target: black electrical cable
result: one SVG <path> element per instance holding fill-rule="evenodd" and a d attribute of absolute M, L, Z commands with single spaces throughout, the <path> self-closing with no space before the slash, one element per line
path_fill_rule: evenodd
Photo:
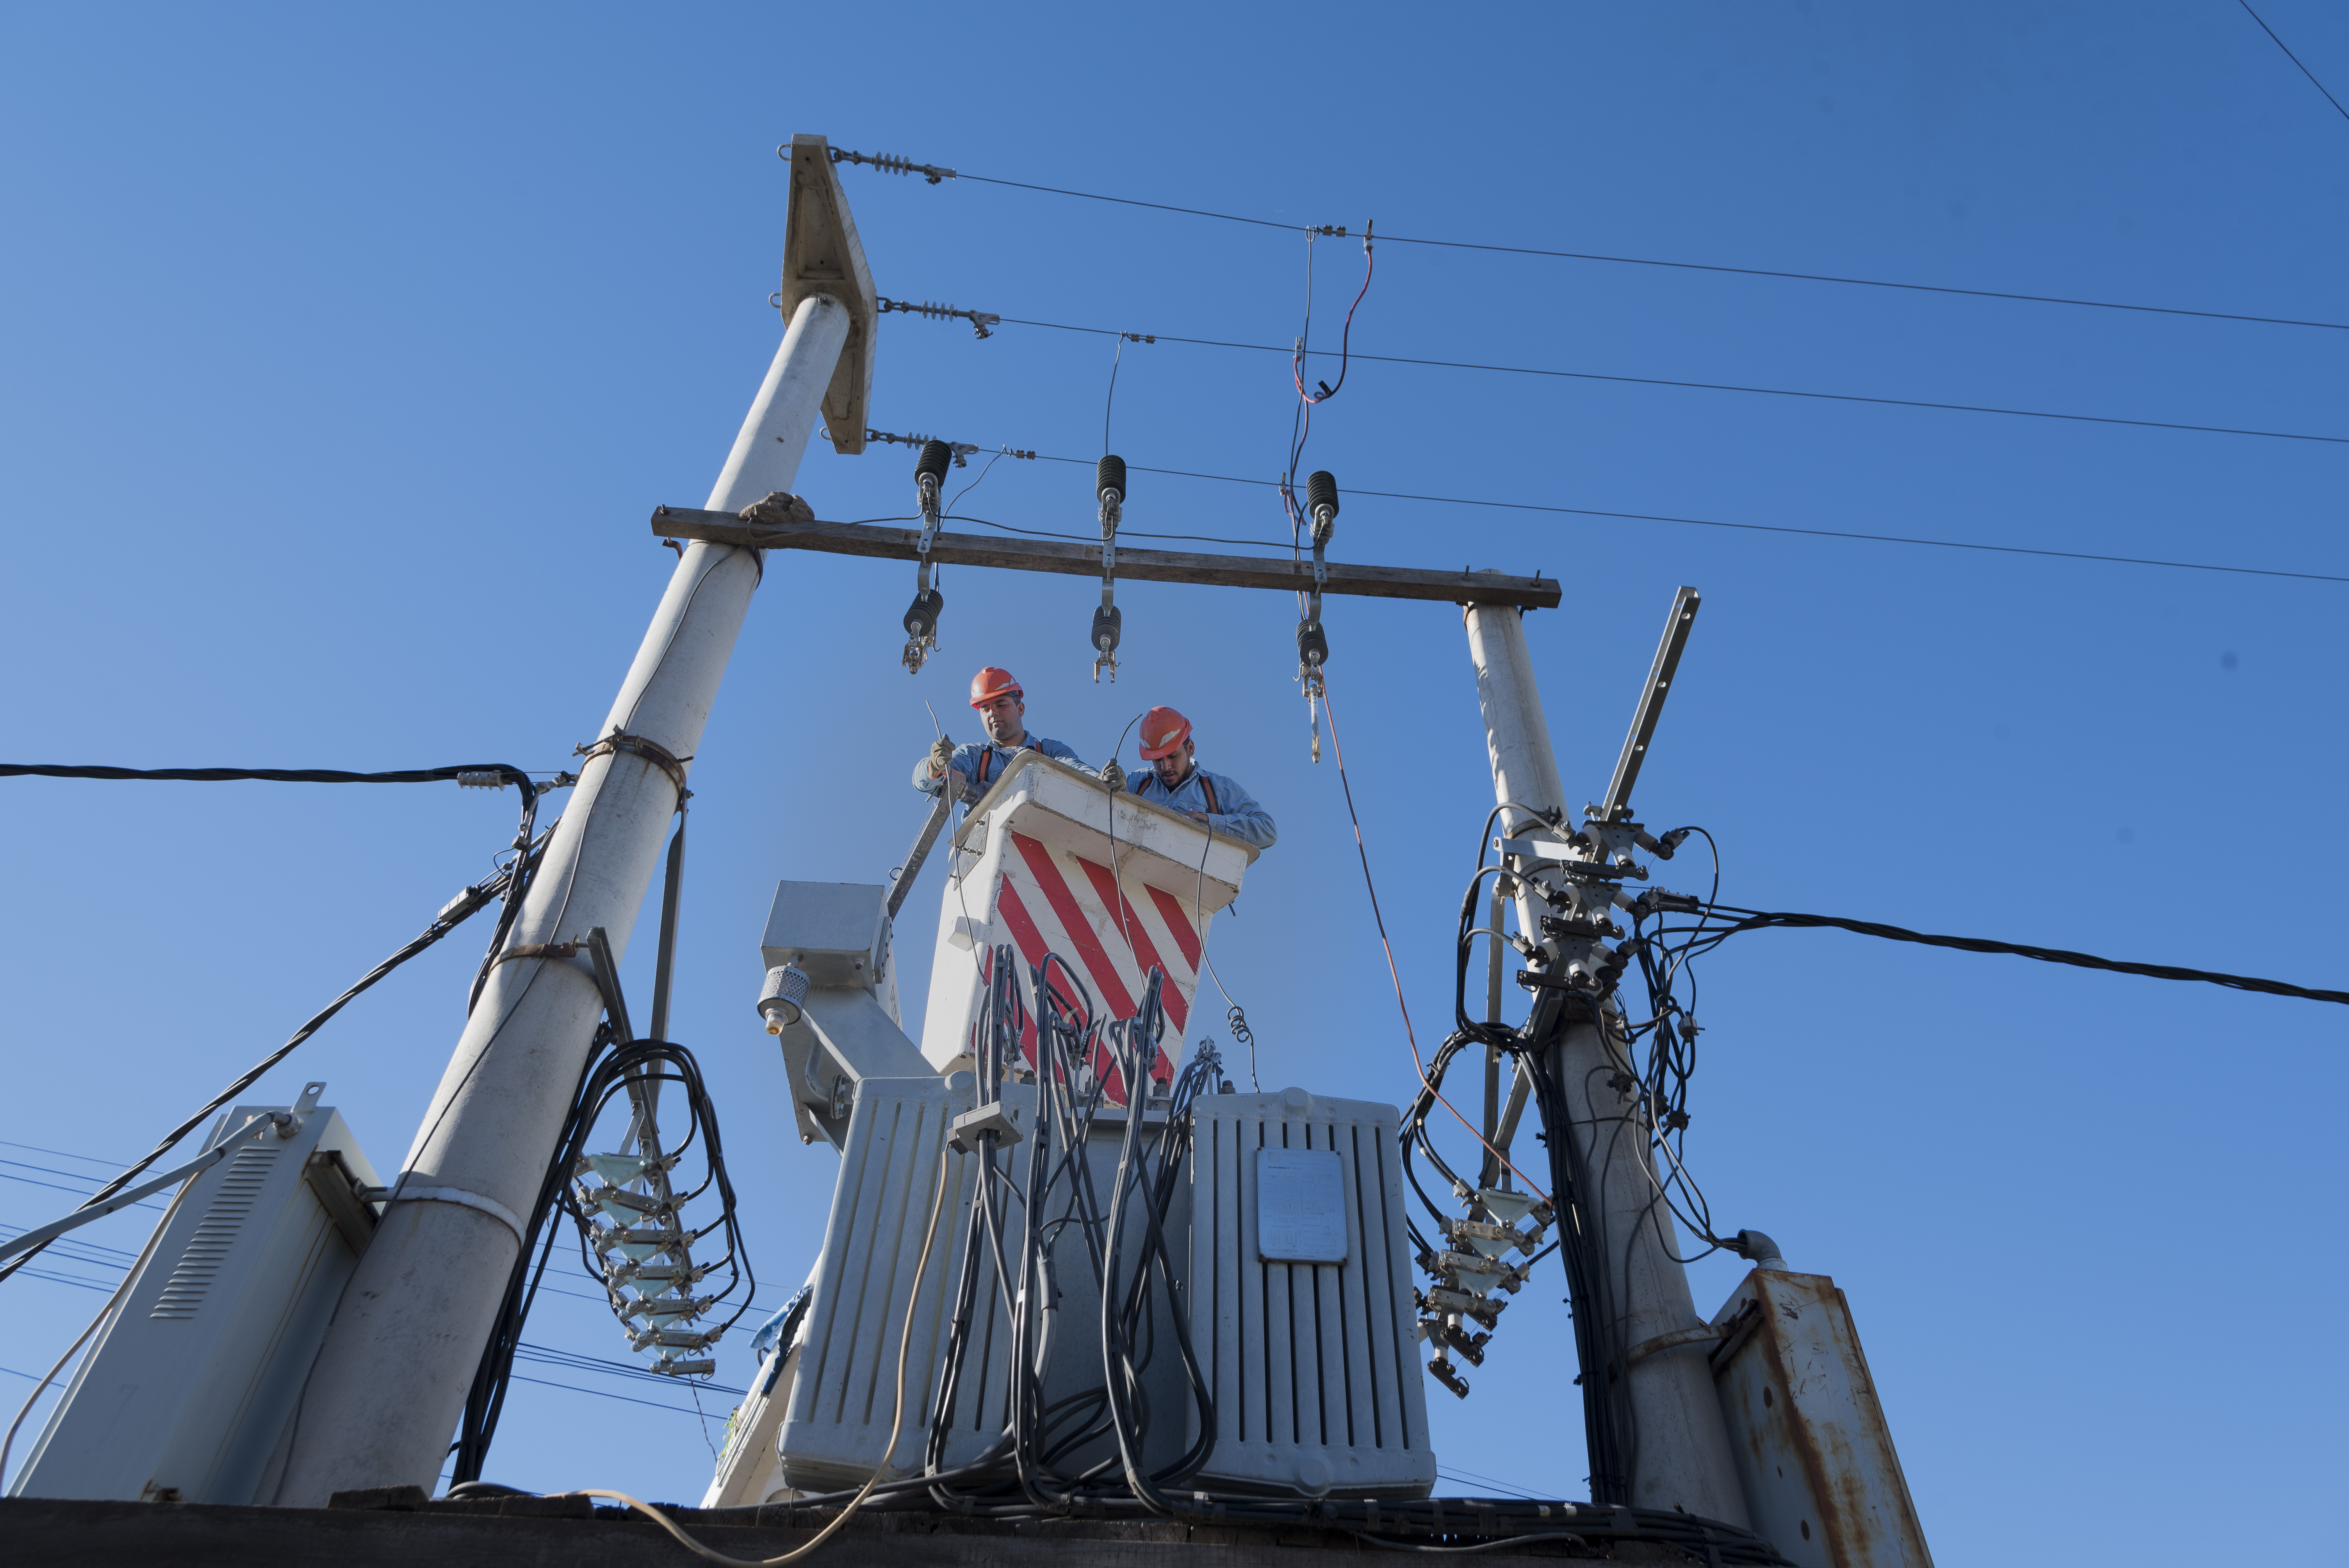
<path fill-rule="evenodd" d="M 506 764 L 481 764 L 419 769 L 366 772 L 324 769 L 134 769 L 109 766 L 0 764 L 0 777 L 24 776 L 112 780 L 184 781 L 250 781 L 391 784 L 453 781 L 463 776 L 495 777 L 502 783 L 512 783 L 522 789 L 526 799 L 533 799 L 542 787 L 534 785 L 526 772 Z"/>
<path fill-rule="evenodd" d="M 2345 119 L 2349 119 L 2349 108 L 2345 108 L 2251 5 L 2248 0 L 2238 0 L 2244 9 L 2292 62 Z"/>
<path fill-rule="evenodd" d="M 615 1026 L 608 1017 L 597 1031 L 559 1142 L 545 1171 L 502 1305 L 476 1371 L 452 1452 L 459 1481 L 478 1480 L 495 1434 L 522 1334 L 560 1232 L 550 1222 L 558 1209 L 569 1213 L 579 1234 L 583 1266 L 617 1310 L 619 1286 L 587 1261 L 592 1222 L 568 1187 L 608 1106 L 632 1089 L 671 1081 L 684 1088 L 689 1118 L 686 1135 L 662 1157 L 670 1162 L 700 1140 L 709 1173 L 701 1186 L 671 1200 L 671 1218 L 684 1244 L 722 1225 L 728 1243 L 728 1254 L 715 1264 L 697 1265 L 697 1276 L 680 1286 L 688 1295 L 701 1276 L 726 1267 L 730 1281 L 712 1300 L 724 1303 L 746 1281 L 749 1287 L 728 1318 L 703 1331 L 713 1341 L 740 1320 L 755 1298 L 756 1284 L 739 1228 L 736 1196 L 728 1174 L 714 1107 L 690 1051 L 671 1042 L 642 1039 L 615 1044 Z M 722 1206 L 719 1219 L 698 1232 L 686 1232 L 676 1212 L 714 1184 Z"/>
<path fill-rule="evenodd" d="M 1032 1082 L 1040 1115 L 1007 1171 L 992 1132 L 978 1133 L 978 1181 L 925 1437 L 922 1486 L 935 1505 L 964 1511 L 1011 1509 L 1044 1513 L 1130 1502 L 1162 1516 L 1178 1505 L 1169 1491 L 1205 1461 L 1216 1431 L 1213 1398 L 1181 1313 L 1169 1314 L 1172 1349 L 1181 1361 L 1189 1410 L 1153 1411 L 1144 1376 L 1163 1349 L 1159 1315 L 1180 1297 L 1168 1215 L 1188 1158 L 1191 1107 L 1221 1071 L 1214 1052 L 1203 1049 L 1185 1064 L 1163 1103 L 1150 1100 L 1151 1068 L 1163 1053 L 1164 974 L 1152 967 L 1134 1018 L 1103 1019 L 1081 977 L 1054 953 L 1033 968 L 1034 1012 L 1020 995 L 1015 951 L 1006 944 L 988 954 L 975 1066 L 982 1104 L 1001 1096 L 1008 1075 Z M 1054 1344 L 1053 1332 L 1070 1333 L 1067 1293 L 1092 1287 L 1100 1346 Z M 1092 1365 L 1098 1354 L 1103 1382 L 1046 1401 L 1050 1368 Z M 980 1419 L 999 1408 L 1001 1425 L 973 1459 L 947 1467 L 949 1436 L 980 1430 Z M 1154 1464 L 1151 1432 L 1194 1415 L 1195 1437 L 1182 1451 Z M 1095 1170 L 1110 1154 L 1101 1116 L 1119 1086 L 1129 1091 L 1112 1172 Z M 984 1342 L 1001 1346 L 999 1401 L 995 1372 L 973 1361 L 981 1336 L 979 1289 L 992 1279 Z M 1024 1031 L 1033 1022 L 1036 1042 L 1032 1072 L 1019 1066 Z"/>
<path fill-rule="evenodd" d="M 2281 981 L 2182 967 L 2116 960 L 2081 953 L 1995 940 L 1924 934 L 1889 924 L 1833 916 L 1778 912 L 1757 912 L 1709 904 L 1706 911 L 1736 917 L 1725 929 L 1710 934 L 1712 944 L 1730 934 L 1768 928 L 1835 928 L 1879 938 L 1984 954 L 2014 955 L 2051 963 L 2168 980 L 2207 983 L 2238 990 L 2302 999 L 2349 1005 L 2349 991 L 2312 988 Z"/>
<path fill-rule="evenodd" d="M 1356 356 L 1372 362 L 1498 374 L 1862 404 L 1910 408 L 2334 444 L 2349 444 L 2349 437 L 2054 411 L 1950 403 L 1933 400 L 1729 384 L 1543 367 L 1532 367 L 1364 353 Z M 1284 349 L 1277 346 L 1196 338 L 1161 333 L 1151 335 L 1154 342 L 1279 354 L 1342 356 L 1325 350 Z M 1092 335 L 1115 335 L 1105 329 L 1005 316 L 1003 323 Z"/>
<path fill-rule="evenodd" d="M 551 826 L 506 868 L 465 889 L 440 910 L 419 935 L 387 957 L 296 1030 L 288 1040 L 234 1079 L 164 1137 L 149 1154 L 105 1183 L 79 1207 L 87 1208 L 119 1191 L 202 1123 L 302 1045 L 350 1002 L 409 960 L 426 950 L 496 898 L 513 893 L 518 877 L 525 884 L 543 855 Z M 0 1264 L 1 1282 L 46 1249 L 47 1242 Z M 510 922 L 502 922 L 492 954 Z M 508 910 L 519 909 L 519 896 L 511 896 Z"/>
<path fill-rule="evenodd" d="M 535 785 L 528 773 L 509 764 L 491 763 L 369 772 L 316 769 L 289 769 L 222 768 L 138 769 L 99 765 L 0 764 L 0 777 L 36 777 L 121 781 L 254 781 L 346 784 L 400 784 L 454 781 L 493 788 L 513 784 L 522 795 L 521 824 L 512 847 L 518 853 L 531 847 L 539 795 L 546 789 L 567 783 L 568 775 L 557 774 L 552 786 Z M 528 870 L 504 889 L 504 909 L 469 994 L 468 1013 L 477 1001 L 492 965 L 520 912 L 528 880 Z"/>

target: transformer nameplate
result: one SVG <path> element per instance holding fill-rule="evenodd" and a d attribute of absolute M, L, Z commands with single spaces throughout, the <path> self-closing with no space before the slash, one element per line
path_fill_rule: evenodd
<path fill-rule="evenodd" d="M 1344 1264 L 1349 1255 L 1344 1162 L 1334 1150 L 1268 1148 L 1257 1150 L 1257 1191 L 1258 1256 L 1262 1261 L 1317 1264 Z"/>

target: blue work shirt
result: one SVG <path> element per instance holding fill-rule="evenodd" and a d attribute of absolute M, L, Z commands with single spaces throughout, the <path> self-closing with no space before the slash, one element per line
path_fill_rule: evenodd
<path fill-rule="evenodd" d="M 1129 775 L 1128 790 L 1174 810 L 1200 817 L 1215 831 L 1262 851 L 1276 842 L 1277 830 L 1271 817 L 1235 779 L 1194 766 L 1187 779 L 1170 794 L 1152 769 L 1146 764 Z M 1216 810 L 1211 812 L 1207 790 L 1211 786 Z"/>
<path fill-rule="evenodd" d="M 966 742 L 955 749 L 949 766 L 969 780 L 963 797 L 966 803 L 977 801 L 1002 778 L 1020 750 L 1032 748 L 1048 758 L 1090 774 L 1095 772 L 1065 744 L 1029 733 L 1019 746 L 1005 746 L 990 741 Z M 930 758 L 926 753 L 914 765 L 912 785 L 926 794 L 937 794 L 943 780 L 930 774 Z M 978 776 L 981 756 L 990 754 L 983 783 Z"/>

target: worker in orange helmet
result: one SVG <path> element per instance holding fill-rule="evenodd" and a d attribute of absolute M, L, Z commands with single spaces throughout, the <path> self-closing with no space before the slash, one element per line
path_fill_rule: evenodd
<path fill-rule="evenodd" d="M 1261 850 L 1276 841 L 1277 830 L 1272 818 L 1235 779 L 1196 767 L 1192 722 L 1172 707 L 1161 706 L 1150 708 L 1140 721 L 1141 756 L 1152 768 L 1137 773 L 1128 784 L 1115 758 L 1103 769 L 1102 777 L 1144 798 L 1170 807 L 1205 823 L 1211 830 Z"/>
<path fill-rule="evenodd" d="M 987 666 L 973 676 L 968 705 L 979 714 L 988 738 L 957 746 L 942 736 L 915 765 L 912 782 L 916 789 L 932 795 L 950 787 L 954 798 L 967 802 L 978 800 L 1022 750 L 1033 749 L 1052 759 L 1088 773 L 1093 772 L 1070 748 L 1061 742 L 1030 734 L 1024 727 L 1024 694 L 1015 676 L 1001 667 Z"/>

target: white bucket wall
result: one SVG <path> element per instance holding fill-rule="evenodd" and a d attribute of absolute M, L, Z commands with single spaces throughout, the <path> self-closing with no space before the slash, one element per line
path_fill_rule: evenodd
<path fill-rule="evenodd" d="M 1022 965 L 1021 994 L 1032 1007 L 1035 996 L 1027 972 L 1051 953 L 1065 961 L 1092 997 L 1098 1018 L 1133 1017 L 1151 968 L 1164 970 L 1167 1034 L 1153 1076 L 1170 1080 L 1181 1065 L 1181 1038 L 1191 1022 L 1212 917 L 1237 896 L 1243 874 L 1257 852 L 1178 813 L 1128 793 L 1111 794 L 1100 780 L 1030 752 L 1015 764 L 972 810 L 952 842 L 921 1044 L 925 1057 L 941 1072 L 971 1068 L 993 947 L 1009 942 Z M 1023 1055 L 1033 1052 L 1032 1028 L 1022 1043 Z"/>

